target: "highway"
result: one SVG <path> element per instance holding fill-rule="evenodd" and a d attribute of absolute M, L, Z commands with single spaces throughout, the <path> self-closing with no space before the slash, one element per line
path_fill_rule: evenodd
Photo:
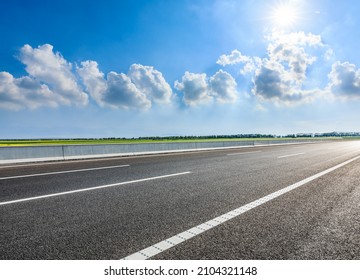
<path fill-rule="evenodd" d="M 98 259 L 188 259 L 360 259 L 360 141 L 337 141 L 323 143 L 242 148 L 199 152 L 43 163 L 0 166 L 0 259 L 44 259 Z"/>

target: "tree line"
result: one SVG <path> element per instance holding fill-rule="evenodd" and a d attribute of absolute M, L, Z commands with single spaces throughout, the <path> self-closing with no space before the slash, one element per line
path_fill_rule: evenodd
<path fill-rule="evenodd" d="M 327 132 L 325 133 L 300 133 L 283 135 L 267 134 L 257 134 L 259 133 L 251 134 L 215 135 L 207 135 L 199 136 L 195 135 L 181 136 L 150 136 L 133 138 L 119 137 L 95 138 L 60 138 L 28 139 L 5 139 L 8 141 L 50 141 L 55 140 L 82 141 L 87 140 L 91 141 L 102 140 L 149 140 L 182 140 L 221 139 L 230 139 L 253 138 L 301 138 L 324 137 L 360 137 L 360 132 Z"/>

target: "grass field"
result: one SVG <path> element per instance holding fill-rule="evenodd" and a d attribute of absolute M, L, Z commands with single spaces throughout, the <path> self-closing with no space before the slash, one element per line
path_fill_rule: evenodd
<path fill-rule="evenodd" d="M 38 140 L 0 140 L 0 146 L 25 146 L 58 145 L 68 145 L 105 144 L 129 144 L 152 143 L 161 143 L 184 142 L 207 142 L 230 141 L 255 141 L 278 140 L 293 140 L 297 138 L 207 138 L 203 139 L 195 138 L 193 139 L 158 139 L 154 140 L 144 139 L 87 139 L 65 140 L 58 139 Z M 334 137 L 327 137 L 325 138 L 299 138 L 302 139 L 326 139 L 331 140 L 340 138 Z"/>

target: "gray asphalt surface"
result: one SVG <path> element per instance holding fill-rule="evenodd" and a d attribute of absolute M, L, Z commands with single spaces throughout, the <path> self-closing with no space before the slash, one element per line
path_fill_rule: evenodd
<path fill-rule="evenodd" d="M 10 166 L 0 166 L 0 259 L 120 259 L 186 230 L 343 162 L 360 155 L 360 142 L 346 141 L 311 144 L 247 148 L 178 154 L 107 159 Z M 247 212 L 153 257 L 153 259 L 360 259 L 360 159 L 351 163 Z M 146 181 L 2 205 L 3 202 L 153 177 L 188 171 L 192 173 Z M 104 167 L 121 166 L 128 166 L 68 173 L 16 178 L 8 177 Z"/>

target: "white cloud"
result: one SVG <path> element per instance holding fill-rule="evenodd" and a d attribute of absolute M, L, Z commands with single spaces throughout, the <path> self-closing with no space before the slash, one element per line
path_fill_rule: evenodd
<path fill-rule="evenodd" d="M 81 78 L 87 90 L 95 101 L 101 106 L 108 106 L 114 108 L 130 109 L 128 108 L 149 109 L 153 102 L 163 104 L 167 104 L 171 102 L 172 95 L 172 91 L 170 87 L 163 77 L 162 73 L 150 66 L 145 66 L 138 64 L 134 64 L 130 67 L 128 75 L 123 73 L 119 74 L 113 71 L 107 74 L 106 79 L 104 74 L 99 70 L 97 62 L 93 61 L 85 61 L 81 63 L 81 67 L 77 67 L 77 71 Z"/>
<path fill-rule="evenodd" d="M 59 97 L 53 94 L 47 86 L 29 77 L 14 78 L 10 73 L 6 72 L 0 72 L 0 108 L 12 110 L 18 110 L 26 108 L 35 109 L 39 107 L 44 106 L 56 107 L 59 102 Z"/>
<path fill-rule="evenodd" d="M 70 105 L 74 104 L 82 106 L 88 104 L 88 95 L 84 92 L 78 84 L 75 76 L 72 72 L 72 65 L 65 60 L 59 53 L 54 53 L 52 45 L 46 44 L 33 49 L 30 45 L 25 45 L 20 49 L 19 60 L 26 65 L 25 69 L 29 75 L 24 77 L 16 78 L 7 72 L 0 72 L 0 107 L 5 109 L 16 110 L 27 108 L 33 109 L 44 106 L 47 107 L 56 107 L 60 105 Z"/>
<path fill-rule="evenodd" d="M 236 101 L 238 96 L 237 91 L 237 84 L 234 78 L 228 73 L 222 70 L 219 70 L 215 75 L 211 77 L 209 83 L 211 94 L 219 103 L 232 103 Z"/>
<path fill-rule="evenodd" d="M 273 31 L 267 38 L 268 40 L 282 45 L 285 44 L 301 46 L 320 46 L 320 47 L 324 46 L 320 35 L 315 35 L 311 33 L 298 32 L 288 33 L 279 32 Z"/>
<path fill-rule="evenodd" d="M 169 85 L 165 80 L 161 72 L 157 71 L 157 70 L 150 66 L 145 66 L 138 64 L 134 64 L 130 67 L 128 75 L 137 88 L 146 95 L 149 99 L 154 101 L 158 103 L 167 104 L 171 103 L 172 91 Z"/>
<path fill-rule="evenodd" d="M 250 61 L 250 57 L 242 55 L 240 51 L 236 50 L 234 50 L 228 55 L 224 55 L 224 54 L 220 56 L 216 63 L 221 65 L 223 66 L 236 64 L 241 63 L 245 63 Z"/>
<path fill-rule="evenodd" d="M 310 33 L 306 34 L 302 32 L 288 34 L 274 33 L 267 38 L 270 40 L 267 50 L 268 57 L 261 60 L 261 63 L 257 63 L 257 67 L 255 71 L 253 80 L 254 86 L 251 92 L 263 100 L 270 100 L 275 101 L 279 104 L 283 103 L 287 105 L 302 103 L 311 101 L 318 90 L 304 90 L 303 85 L 307 78 L 307 73 L 308 67 L 316 61 L 317 57 L 309 54 L 306 48 L 322 47 L 321 37 Z"/>
<path fill-rule="evenodd" d="M 311 100 L 310 92 L 302 90 L 299 86 L 298 81 L 291 78 L 288 73 L 281 64 L 271 61 L 265 61 L 261 67 L 257 70 L 254 79 L 254 86 L 252 90 L 252 93 L 259 97 L 261 101 L 262 100 L 270 100 L 275 101 L 278 105 L 283 104 L 290 105 L 303 102 L 307 102 Z"/>
<path fill-rule="evenodd" d="M 289 33 L 279 32 L 275 30 L 265 37 L 268 41 L 266 56 L 262 58 L 255 56 L 247 56 L 235 49 L 228 55 L 221 55 L 217 63 L 223 66 L 231 64 L 243 64 L 239 72 L 245 78 L 251 78 L 253 85 L 251 91 L 260 101 L 270 101 L 280 105 L 294 105 L 311 102 L 316 98 L 327 96 L 327 98 L 332 97 L 352 98 L 360 96 L 360 70 L 356 69 L 355 65 L 348 63 L 342 63 L 338 62 L 333 64 L 331 73 L 329 75 L 329 84 L 325 87 L 320 88 L 316 86 L 322 83 L 316 76 L 320 75 L 319 69 L 315 69 L 313 65 L 318 61 L 322 62 L 327 65 L 329 60 L 335 60 L 335 55 L 333 50 L 327 45 L 322 42 L 321 36 L 310 33 L 298 32 Z"/>
<path fill-rule="evenodd" d="M 175 83 L 175 88 L 183 93 L 183 100 L 186 105 L 190 106 L 194 106 L 208 103 L 213 100 L 219 103 L 234 103 L 237 99 L 237 89 L 236 91 L 237 84 L 233 77 L 228 73 L 222 70 L 220 70 L 208 79 L 205 73 L 198 74 L 187 72 L 183 75 L 181 82 L 177 81 Z"/>
<path fill-rule="evenodd" d="M 132 82 L 130 78 L 126 75 L 122 73 L 110 72 L 107 76 L 107 87 L 104 93 L 103 98 L 103 102 L 110 106 L 114 108 L 121 108 L 125 109 L 134 108 L 149 109 L 151 106 L 151 101 L 147 98 L 145 94 L 138 89 Z"/>
<path fill-rule="evenodd" d="M 336 96 L 344 98 L 360 98 L 360 69 L 355 67 L 355 65 L 348 62 L 344 62 L 336 61 L 332 66 L 332 71 L 328 74 L 329 80 L 328 89 Z"/>
<path fill-rule="evenodd" d="M 32 77 L 36 80 L 47 85 L 54 93 L 60 97 L 59 101 L 62 104 L 69 105 L 74 104 L 82 106 L 88 104 L 88 97 L 86 93 L 82 91 L 81 87 L 78 84 L 76 78 L 72 72 L 72 65 L 63 58 L 60 53 L 54 53 L 52 45 L 46 44 L 34 49 L 29 45 L 24 45 L 21 49 L 19 58 L 22 63 L 26 65 L 26 70 L 29 74 Z"/>
<path fill-rule="evenodd" d="M 227 55 L 224 54 L 220 56 L 216 63 L 221 65 L 225 67 L 227 65 L 244 64 L 243 68 L 240 71 L 241 74 L 244 75 L 248 73 L 252 72 L 261 64 L 261 60 L 260 58 L 255 56 L 253 57 L 243 55 L 241 52 L 236 49 L 231 52 L 231 54 Z"/>
<path fill-rule="evenodd" d="M 91 96 L 100 106 L 104 106 L 105 104 L 103 100 L 103 96 L 107 88 L 107 84 L 104 77 L 104 73 L 99 70 L 97 62 L 93 61 L 85 61 L 81 63 L 81 67 L 77 67 L 77 72 L 81 78 L 85 86 L 86 90 Z"/>
<path fill-rule="evenodd" d="M 316 57 L 307 54 L 304 48 L 305 45 L 308 44 L 312 46 L 316 44 L 318 45 L 322 42 L 318 42 L 317 36 L 313 39 L 314 35 L 310 34 L 308 40 L 302 32 L 298 33 L 292 33 L 288 35 L 288 41 L 283 33 L 280 37 L 274 37 L 272 43 L 270 43 L 268 47 L 268 51 L 269 59 L 276 62 L 280 63 L 285 66 L 288 70 L 289 78 L 292 78 L 296 83 L 301 84 L 306 78 L 306 73 L 307 67 L 316 61 Z"/>
<path fill-rule="evenodd" d="M 245 76 L 245 75 L 253 73 L 254 71 L 260 67 L 261 67 L 263 61 L 261 58 L 254 56 L 255 57 L 250 57 L 248 62 L 246 62 L 242 68 L 239 73 Z"/>
<path fill-rule="evenodd" d="M 187 106 L 195 106 L 201 104 L 208 103 L 212 99 L 208 93 L 208 87 L 207 78 L 205 73 L 201 74 L 197 74 L 186 71 L 182 78 L 182 82 L 175 81 L 175 88 L 184 93 L 183 100 Z"/>
<path fill-rule="evenodd" d="M 9 109 L 36 108 L 41 106 L 76 105 L 87 105 L 88 101 L 88 95 L 83 90 L 77 76 L 74 75 L 72 64 L 66 61 L 58 52 L 54 53 L 53 46 L 46 44 L 33 49 L 30 45 L 24 45 L 20 51 L 19 60 L 26 66 L 25 69 L 29 76 L 16 79 L 9 73 L 1 71 L 0 97 L 1 107 Z M 150 66 L 145 66 L 138 64 L 134 64 L 130 67 L 128 75 L 121 73 L 111 72 L 106 76 L 99 70 L 97 62 L 93 61 L 84 61 L 76 69 L 86 90 L 97 103 L 102 107 L 107 106 L 114 108 L 120 108 L 124 109 L 131 108 L 149 109 L 153 103 L 169 104 L 173 97 L 171 88 L 164 78 L 162 73 Z"/>

